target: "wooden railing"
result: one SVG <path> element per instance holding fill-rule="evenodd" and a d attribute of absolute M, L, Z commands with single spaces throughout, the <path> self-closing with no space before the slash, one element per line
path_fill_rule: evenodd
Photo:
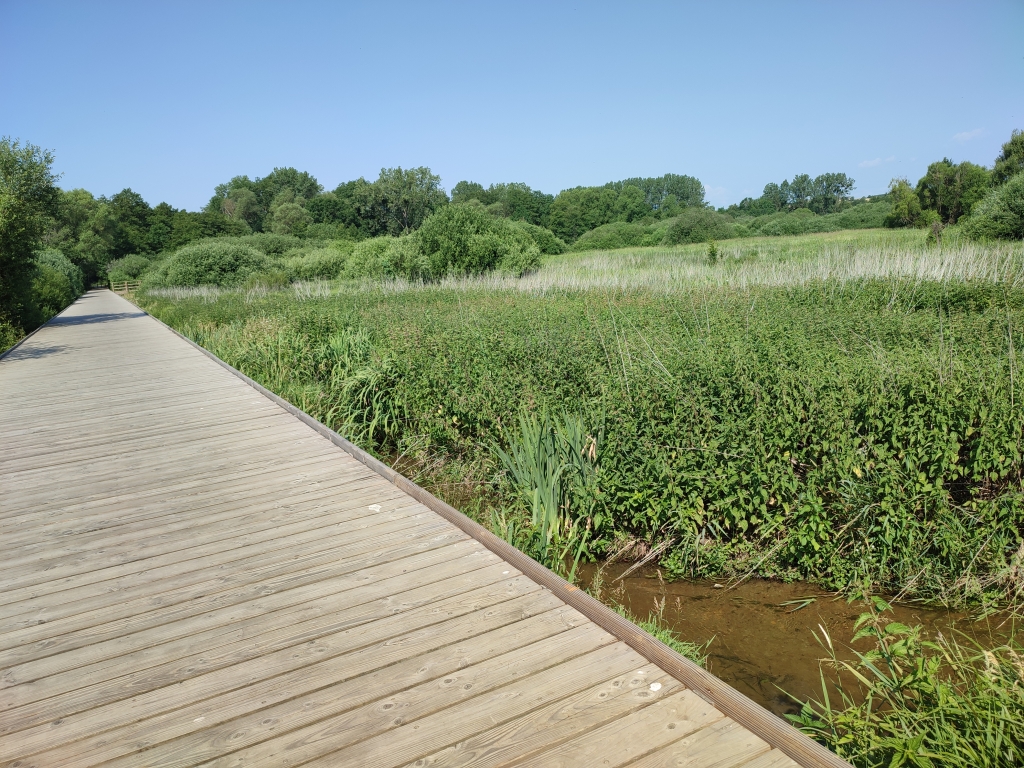
<path fill-rule="evenodd" d="M 139 289 L 140 285 L 140 281 L 124 281 L 120 282 L 111 282 L 111 289 L 115 292 L 122 295 L 133 293 Z"/>

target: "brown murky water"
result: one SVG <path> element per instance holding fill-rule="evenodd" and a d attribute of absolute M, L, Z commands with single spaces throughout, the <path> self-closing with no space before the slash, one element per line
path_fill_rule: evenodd
<path fill-rule="evenodd" d="M 786 693 L 803 700 L 822 697 L 818 661 L 827 655 L 813 635 L 822 627 L 828 632 L 841 658 L 855 658 L 849 647 L 855 621 L 863 611 L 862 604 L 850 604 L 809 584 L 749 580 L 734 588 L 716 588 L 713 582 L 660 581 L 655 570 L 634 572 L 620 581 L 615 581 L 627 566 L 614 564 L 603 569 L 603 591 L 640 618 L 648 617 L 664 599 L 663 621 L 683 639 L 701 644 L 709 641 L 709 668 L 716 676 L 777 714 L 795 713 L 800 709 Z M 898 603 L 893 619 L 909 625 L 924 625 L 933 635 L 937 630 L 947 633 L 954 624 L 965 632 L 972 626 L 964 614 Z M 591 584 L 597 566 L 583 566 L 580 580 L 585 587 Z M 781 605 L 815 596 L 814 602 L 794 611 L 797 604 Z M 856 649 L 865 651 L 871 644 L 861 640 Z"/>

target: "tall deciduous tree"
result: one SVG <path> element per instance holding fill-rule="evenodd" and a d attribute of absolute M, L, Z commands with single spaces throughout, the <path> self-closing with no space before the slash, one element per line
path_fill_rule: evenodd
<path fill-rule="evenodd" d="M 930 165 L 924 177 L 918 181 L 917 191 L 923 209 L 936 211 L 944 223 L 955 224 L 961 217 L 970 213 L 974 205 L 985 197 L 991 185 L 991 174 L 986 168 L 966 161 L 956 164 L 947 158 Z"/>
<path fill-rule="evenodd" d="M 29 143 L 22 144 L 5 136 L 0 141 L 0 319 L 19 325 L 31 320 L 32 305 L 31 284 L 35 269 L 33 254 L 40 246 L 50 218 L 56 214 L 60 193 L 56 185 L 58 176 L 52 172 L 53 154 Z"/>
<path fill-rule="evenodd" d="M 1003 184 L 1017 174 L 1024 172 L 1024 132 L 1018 129 L 1012 132 L 1010 140 L 1002 145 L 1001 153 L 996 158 L 992 173 L 994 184 Z"/>
<path fill-rule="evenodd" d="M 363 204 L 379 232 L 397 235 L 417 229 L 428 215 L 448 203 L 448 198 L 441 186 L 441 178 L 425 167 L 407 169 L 397 168 L 382 169 L 378 180 L 361 191 L 364 197 Z"/>

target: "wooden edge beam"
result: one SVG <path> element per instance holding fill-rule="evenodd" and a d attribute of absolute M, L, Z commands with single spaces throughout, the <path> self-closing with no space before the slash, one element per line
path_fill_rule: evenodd
<path fill-rule="evenodd" d="M 675 678 L 696 694 L 770 745 L 784 753 L 804 768 L 852 768 L 849 763 L 693 662 L 678 653 L 579 588 L 569 583 L 507 542 L 293 405 L 289 403 L 155 317 L 149 316 L 155 321 L 333 443 L 372 470 L 464 532 L 605 630 Z"/>

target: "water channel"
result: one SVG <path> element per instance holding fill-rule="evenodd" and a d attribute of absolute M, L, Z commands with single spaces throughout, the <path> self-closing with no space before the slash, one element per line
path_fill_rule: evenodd
<path fill-rule="evenodd" d="M 660 580 L 655 569 L 634 572 L 619 580 L 627 565 L 613 564 L 602 569 L 603 594 L 628 608 L 636 617 L 645 618 L 665 601 L 661 620 L 682 639 L 702 644 L 710 641 L 708 668 L 718 677 L 776 714 L 797 713 L 800 708 L 786 693 L 803 700 L 822 698 L 818 661 L 828 655 L 814 637 L 823 627 L 830 635 L 841 659 L 856 658 L 849 645 L 857 618 L 865 610 L 863 604 L 852 603 L 807 584 L 750 580 L 733 587 L 706 582 Z M 939 631 L 948 634 L 952 627 L 988 638 L 988 623 L 972 624 L 965 614 L 916 605 L 895 604 L 893 620 L 910 625 L 923 625 L 932 637 Z M 597 565 L 583 566 L 580 582 L 590 587 Z M 870 647 L 870 641 L 859 641 L 855 648 L 862 651 Z"/>

